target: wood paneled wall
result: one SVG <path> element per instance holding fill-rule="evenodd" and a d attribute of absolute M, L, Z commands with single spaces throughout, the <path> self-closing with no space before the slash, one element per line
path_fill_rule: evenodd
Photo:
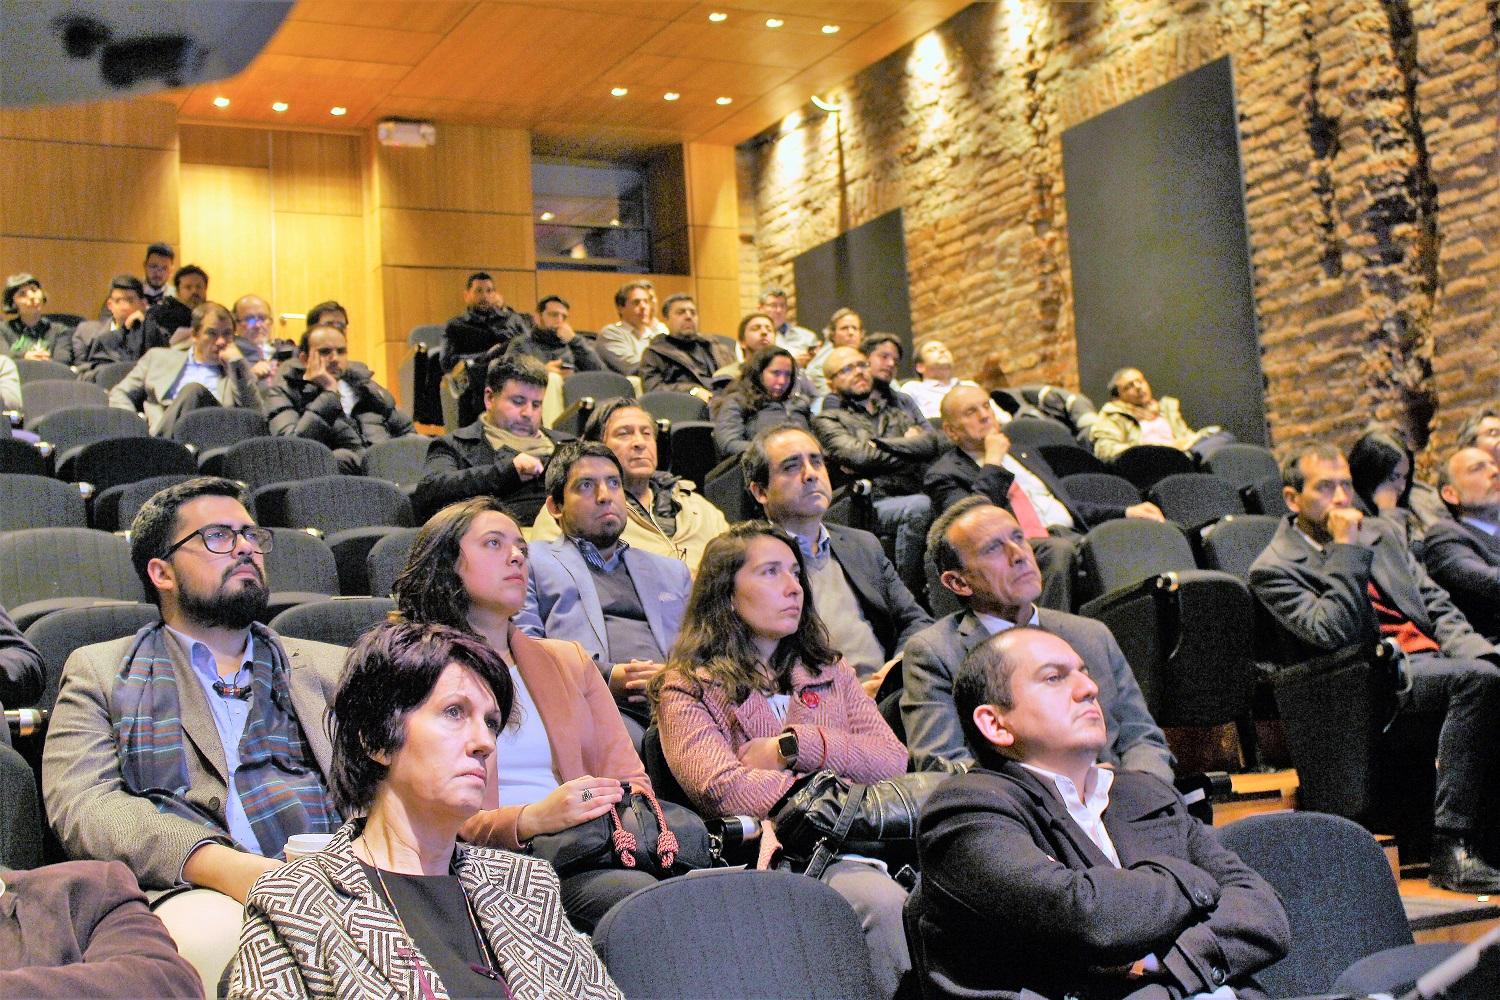
<path fill-rule="evenodd" d="M 145 246 L 154 241 L 178 242 L 179 228 L 178 142 L 175 107 L 159 101 L 0 111 L 0 269 L 7 274 L 24 270 L 38 275 L 49 295 L 48 309 L 93 317 L 102 305 L 110 277 L 117 273 L 141 274 Z"/>

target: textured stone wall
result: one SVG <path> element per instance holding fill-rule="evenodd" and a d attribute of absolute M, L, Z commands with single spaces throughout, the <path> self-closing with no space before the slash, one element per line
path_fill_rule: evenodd
<path fill-rule="evenodd" d="M 1317 435 L 1345 444 L 1372 417 L 1397 421 L 1444 446 L 1468 411 L 1500 394 L 1495 311 L 1500 274 L 1497 128 L 1500 124 L 1500 0 L 1112 0 L 1108 4 L 1007 0 L 975 5 L 828 94 L 843 113 L 783 123 L 779 135 L 744 145 L 740 151 L 756 217 L 744 274 L 791 287 L 793 256 L 885 211 L 904 208 L 915 334 L 943 336 L 970 373 L 989 350 L 1001 351 L 1014 381 L 1078 383 L 1060 150 L 1063 130 L 1227 53 L 1234 59 L 1248 218 L 1272 435 L 1279 444 Z"/>

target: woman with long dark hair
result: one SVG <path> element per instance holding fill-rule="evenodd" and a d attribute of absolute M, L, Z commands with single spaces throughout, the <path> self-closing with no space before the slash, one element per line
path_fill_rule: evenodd
<path fill-rule="evenodd" d="M 720 457 L 727 458 L 737 456 L 748 448 L 750 441 L 763 429 L 790 423 L 809 430 L 811 399 L 797 389 L 798 372 L 794 357 L 786 349 L 772 346 L 755 353 L 744 363 L 741 373 L 720 398 L 714 421 L 714 435 Z"/>
<path fill-rule="evenodd" d="M 1434 521 L 1447 516 L 1441 500 L 1432 488 L 1414 480 L 1414 453 L 1398 429 L 1391 425 L 1373 424 L 1351 446 L 1347 458 L 1358 504 L 1367 515 L 1380 517 L 1396 528 L 1408 545 L 1418 547 L 1418 556 L 1427 529 Z"/>
<path fill-rule="evenodd" d="M 704 815 L 744 814 L 765 820 L 802 775 L 828 770 L 851 782 L 876 782 L 904 773 L 908 755 L 851 669 L 833 647 L 809 596 L 806 572 L 796 541 L 766 521 L 738 523 L 710 543 L 704 553 L 679 635 L 665 667 L 648 688 L 655 706 L 664 753 L 675 777 Z M 883 996 L 892 996 L 909 960 L 900 916 L 906 893 L 876 860 L 840 855 L 821 878 L 848 900 L 860 919 Z M 770 851 L 763 846 L 761 864 L 770 863 Z M 774 845 L 774 829 L 767 829 L 766 844 Z"/>

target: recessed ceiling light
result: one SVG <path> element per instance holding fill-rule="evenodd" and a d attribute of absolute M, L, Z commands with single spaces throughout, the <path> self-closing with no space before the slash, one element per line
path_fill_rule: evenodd
<path fill-rule="evenodd" d="M 543 211 L 540 216 L 540 221 L 547 222 L 553 220 L 556 216 L 550 211 Z"/>
<path fill-rule="evenodd" d="M 840 26 L 836 24 L 824 24 L 821 29 L 822 33 L 830 35 L 838 33 Z"/>
<path fill-rule="evenodd" d="M 330 109 L 330 114 L 337 117 L 343 116 L 347 114 L 347 108 L 343 106 L 335 106 Z"/>
<path fill-rule="evenodd" d="M 618 227 L 622 224 L 618 218 L 610 219 L 609 225 L 612 227 Z"/>
<path fill-rule="evenodd" d="M 663 99 L 669 102 L 676 101 L 681 97 L 680 93 L 673 91 L 669 91 L 663 94 Z"/>
<path fill-rule="evenodd" d="M 765 23 L 766 27 L 772 29 L 781 28 L 784 24 L 784 20 L 779 18 L 768 18 Z"/>
<path fill-rule="evenodd" d="M 272 104 L 272 110 L 278 113 L 282 113 L 288 110 L 289 106 L 286 102 L 277 101 Z"/>
<path fill-rule="evenodd" d="M 725 106 L 731 104 L 733 100 L 731 97 L 723 96 L 716 99 L 716 104 L 720 106 Z"/>
<path fill-rule="evenodd" d="M 611 89 L 610 94 L 617 98 L 625 96 L 628 94 L 628 88 L 621 86 L 616 86 Z"/>
<path fill-rule="evenodd" d="M 214 106 L 221 109 L 229 107 L 231 102 L 229 98 L 223 96 L 219 96 L 214 98 L 212 102 Z"/>
<path fill-rule="evenodd" d="M 715 11 L 708 14 L 708 20 L 716 23 L 726 21 L 728 16 L 726 12 Z"/>

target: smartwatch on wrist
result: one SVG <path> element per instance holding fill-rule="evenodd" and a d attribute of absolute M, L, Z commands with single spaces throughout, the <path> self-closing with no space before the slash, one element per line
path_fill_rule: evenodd
<path fill-rule="evenodd" d="M 799 747 L 798 738 L 794 731 L 787 731 L 780 734 L 777 740 L 778 752 L 784 762 L 789 764 L 797 759 Z"/>

